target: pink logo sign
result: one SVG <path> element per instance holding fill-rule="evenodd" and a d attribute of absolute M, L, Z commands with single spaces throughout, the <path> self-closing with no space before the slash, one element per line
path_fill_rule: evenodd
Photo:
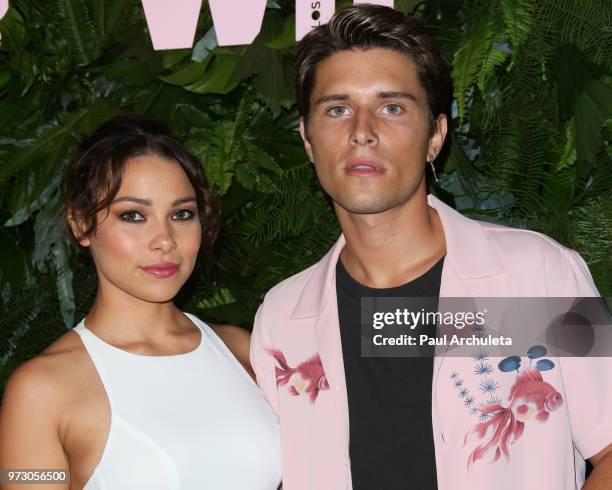
<path fill-rule="evenodd" d="M 328 23 L 335 10 L 335 0 L 296 0 L 296 40 L 300 40 L 309 32 L 317 26 Z"/>
<path fill-rule="evenodd" d="M 2 19 L 8 10 L 9 7 L 8 0 L 0 0 L 0 19 Z"/>
<path fill-rule="evenodd" d="M 155 50 L 179 49 L 192 47 L 202 0 L 183 0 L 176 2 L 169 2 L 165 0 L 142 0 L 145 16 Z"/>
<path fill-rule="evenodd" d="M 212 15 L 217 38 L 219 46 L 236 45 L 242 45 L 252 43 L 260 31 L 265 10 L 266 4 L 266 0 L 209 0 L 209 3 Z"/>
<path fill-rule="evenodd" d="M 367 3 L 380 5 L 389 7 L 393 8 L 394 6 L 394 0 L 377 0 L 379 1 L 371 0 L 354 0 L 353 3 L 356 4 L 362 4 Z"/>
<path fill-rule="evenodd" d="M 182 0 L 175 2 L 164 0 L 142 0 L 146 18 L 154 48 L 158 50 L 188 48 L 192 47 L 202 0 Z M 260 31 L 266 6 L 266 0 L 209 0 L 217 41 L 220 46 L 251 44 Z M 296 40 L 299 40 L 312 29 L 328 22 L 335 10 L 335 0 L 296 0 Z M 393 7 L 393 0 L 355 0 L 354 3 L 371 3 Z M 0 0 L 0 5 L 6 4 L 8 0 Z"/>

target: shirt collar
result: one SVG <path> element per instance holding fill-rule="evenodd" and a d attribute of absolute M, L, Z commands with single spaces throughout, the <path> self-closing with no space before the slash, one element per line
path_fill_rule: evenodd
<path fill-rule="evenodd" d="M 502 262 L 497 252 L 485 233 L 481 223 L 465 217 L 431 194 L 427 196 L 428 205 L 436 210 L 440 218 L 446 242 L 446 257 L 444 267 L 453 267 L 460 280 L 470 280 L 497 274 L 504 272 Z M 309 276 L 293 311 L 292 318 L 304 318 L 318 316 L 324 302 L 330 295 L 330 289 L 335 286 L 335 269 L 338 258 L 346 242 L 342 234 L 337 241 L 323 258 L 317 263 L 311 267 Z"/>

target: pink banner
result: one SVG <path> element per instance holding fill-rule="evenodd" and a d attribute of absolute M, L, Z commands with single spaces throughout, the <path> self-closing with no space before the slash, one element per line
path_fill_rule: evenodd
<path fill-rule="evenodd" d="M 239 45 L 251 44 L 260 31 L 266 6 L 266 0 L 209 0 L 210 7 L 213 19 L 217 41 L 220 46 Z"/>
<path fill-rule="evenodd" d="M 2 19 L 6 13 L 9 7 L 8 0 L 0 0 L 0 19 Z"/>
<path fill-rule="evenodd" d="M 296 0 L 296 40 L 300 40 L 312 29 L 320 25 L 328 23 L 335 10 L 335 0 Z"/>
<path fill-rule="evenodd" d="M 192 47 L 195 35 L 197 23 L 202 2 L 201 0 L 183 0 L 172 2 L 165 0 L 142 0 L 144 10 L 154 49 L 159 50 L 188 48 Z"/>
<path fill-rule="evenodd" d="M 155 50 L 191 48 L 193 44 L 197 23 L 202 3 L 202 0 L 183 0 L 172 2 L 165 0 L 142 0 L 145 15 Z M 218 46 L 244 45 L 252 43 L 260 31 L 266 7 L 266 0 L 209 0 Z M 296 0 L 296 40 L 299 40 L 312 29 L 329 21 L 335 10 L 335 0 Z M 354 4 L 371 3 L 393 7 L 393 0 L 354 0 Z M 0 0 L 0 19 L 8 7 L 8 0 Z"/>
<path fill-rule="evenodd" d="M 367 3 L 380 5 L 389 7 L 393 8 L 394 6 L 394 0 L 354 0 L 353 3 L 356 4 L 360 4 Z"/>

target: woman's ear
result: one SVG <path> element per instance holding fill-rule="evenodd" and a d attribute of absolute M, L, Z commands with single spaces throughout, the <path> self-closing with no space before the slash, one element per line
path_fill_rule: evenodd
<path fill-rule="evenodd" d="M 87 232 L 87 228 L 82 218 L 76 213 L 72 210 L 67 210 L 67 220 L 70 227 L 72 233 L 76 240 L 80 245 L 84 247 L 88 247 L 91 245 L 91 241 Z"/>

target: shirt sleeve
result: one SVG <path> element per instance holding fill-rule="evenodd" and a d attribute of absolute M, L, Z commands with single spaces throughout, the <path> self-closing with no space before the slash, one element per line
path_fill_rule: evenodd
<path fill-rule="evenodd" d="M 585 261 L 576 251 L 571 250 L 567 250 L 568 265 L 566 270 L 565 279 L 563 283 L 563 293 L 558 296 L 592 297 L 597 297 L 601 296 L 598 291 Z"/>
<path fill-rule="evenodd" d="M 562 375 L 574 444 L 584 459 L 590 458 L 608 446 L 612 441 L 612 381 L 612 357 L 564 357 L 558 359 Z M 589 297 L 600 296 L 585 262 L 579 254 L 573 251 L 567 251 L 568 266 L 561 296 Z M 608 349 L 612 352 L 612 346 Z"/>
<path fill-rule="evenodd" d="M 256 315 L 251 338 L 250 357 L 251 363 L 256 376 L 257 382 L 267 401 L 278 416 L 278 405 L 275 369 L 272 356 L 266 352 L 266 348 L 272 347 L 272 343 L 267 329 L 265 325 L 264 314 L 264 303 L 259 308 Z"/>

